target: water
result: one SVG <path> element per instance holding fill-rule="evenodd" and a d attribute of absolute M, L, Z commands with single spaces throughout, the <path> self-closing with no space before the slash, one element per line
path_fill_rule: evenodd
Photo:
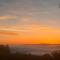
<path fill-rule="evenodd" d="M 30 54 L 39 55 L 47 54 L 48 53 L 49 54 L 54 51 L 59 51 L 60 49 L 60 45 L 18 45 L 14 46 L 10 46 L 11 50 L 13 53 L 18 52 Z"/>

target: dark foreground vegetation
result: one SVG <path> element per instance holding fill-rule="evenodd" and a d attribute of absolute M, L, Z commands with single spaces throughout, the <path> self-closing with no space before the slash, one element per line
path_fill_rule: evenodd
<path fill-rule="evenodd" d="M 48 54 L 46 54 L 42 56 L 33 55 L 29 54 L 17 53 L 11 53 L 9 47 L 7 46 L 0 45 L 0 60 L 60 60 L 60 52 L 58 51 L 54 52 L 50 55 Z"/>

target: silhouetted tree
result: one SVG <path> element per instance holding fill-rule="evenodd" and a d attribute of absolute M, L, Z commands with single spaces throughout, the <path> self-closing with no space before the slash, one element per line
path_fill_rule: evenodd
<path fill-rule="evenodd" d="M 60 51 L 53 52 L 50 56 L 50 54 L 47 54 L 40 56 L 28 54 L 16 52 L 17 53 L 10 53 L 10 50 L 8 45 L 0 45 L 0 60 L 60 60 Z"/>

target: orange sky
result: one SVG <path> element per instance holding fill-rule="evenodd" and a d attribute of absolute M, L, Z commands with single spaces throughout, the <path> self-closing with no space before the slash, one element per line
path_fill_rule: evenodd
<path fill-rule="evenodd" d="M 45 27 L 41 25 L 30 25 L 27 27 L 24 28 L 26 29 L 22 29 L 14 28 L 16 29 L 10 28 L 6 29 L 8 28 L 2 28 L 2 31 L 0 31 L 0 36 L 1 34 L 4 38 L 1 37 L 0 40 L 0 44 L 60 44 L 60 29 L 58 28 L 54 28 L 45 26 Z"/>
<path fill-rule="evenodd" d="M 0 44 L 60 44 L 60 13 L 59 2 L 60 0 L 7 0 L 9 1 L 5 0 L 0 0 L 1 7 L 0 10 Z"/>

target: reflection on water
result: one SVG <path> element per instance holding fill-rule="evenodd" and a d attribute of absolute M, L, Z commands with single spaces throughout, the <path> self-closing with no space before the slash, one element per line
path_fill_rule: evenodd
<path fill-rule="evenodd" d="M 10 46 L 12 52 L 17 52 L 28 53 L 38 55 L 40 55 L 48 53 L 50 54 L 51 52 L 60 50 L 60 45 L 20 45 L 16 46 Z"/>

